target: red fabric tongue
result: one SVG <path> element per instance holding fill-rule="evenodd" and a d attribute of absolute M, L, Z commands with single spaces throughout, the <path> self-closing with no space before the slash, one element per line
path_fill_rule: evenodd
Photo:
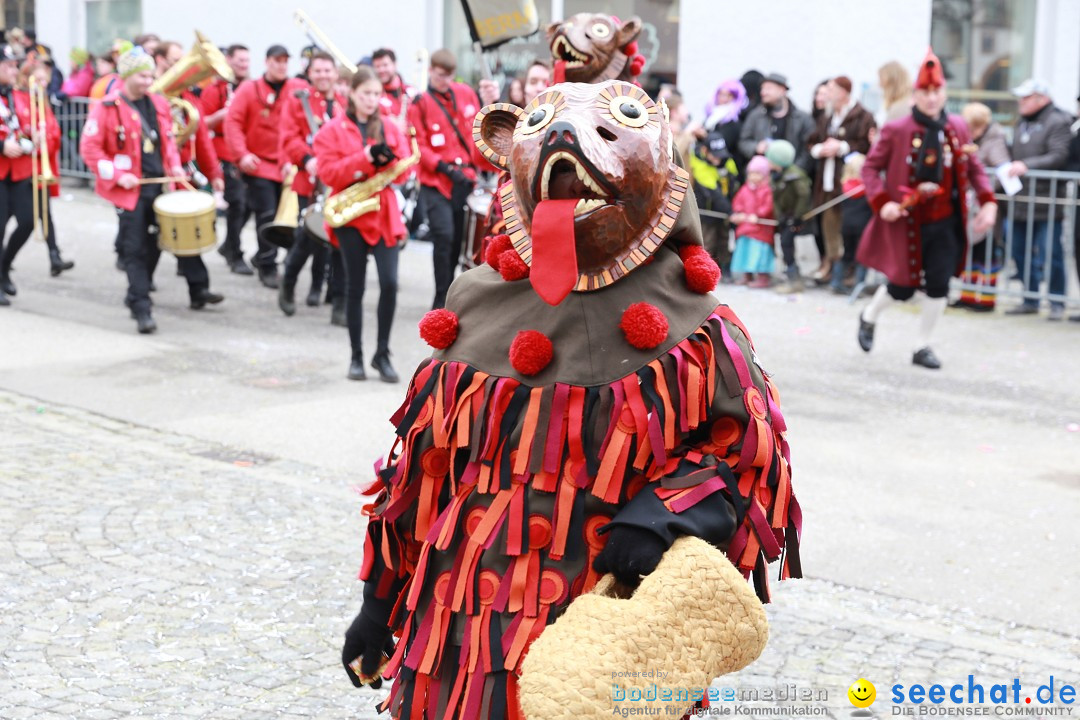
<path fill-rule="evenodd" d="M 533 288 L 544 301 L 553 306 L 558 305 L 571 291 L 578 281 L 578 271 L 574 230 L 574 209 L 579 199 L 543 200 L 536 207 L 533 215 L 531 232 L 532 242 L 532 253 L 530 279 Z"/>
<path fill-rule="evenodd" d="M 566 62 L 563 60 L 556 60 L 554 64 L 554 73 L 553 84 L 557 84 L 565 82 L 565 68 Z"/>

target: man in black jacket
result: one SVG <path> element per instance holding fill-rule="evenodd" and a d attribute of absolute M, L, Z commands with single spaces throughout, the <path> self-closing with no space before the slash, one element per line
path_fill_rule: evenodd
<path fill-rule="evenodd" d="M 789 88 L 786 77 L 777 73 L 771 73 L 763 79 L 760 92 L 762 104 L 748 114 L 741 130 L 738 146 L 739 150 L 748 160 L 755 155 L 763 155 L 770 140 L 783 139 L 791 143 L 797 151 L 795 163 L 812 176 L 814 163 L 810 155 L 807 140 L 814 128 L 814 123 L 808 114 L 795 107 L 787 96 Z"/>

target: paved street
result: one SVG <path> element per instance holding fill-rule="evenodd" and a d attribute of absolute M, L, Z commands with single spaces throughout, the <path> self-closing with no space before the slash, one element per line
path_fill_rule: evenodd
<path fill-rule="evenodd" d="M 58 279 L 48 277 L 45 248 L 30 242 L 16 262 L 14 304 L 0 313 L 0 718 L 372 718 L 378 692 L 353 690 L 338 662 L 340 636 L 358 607 L 361 522 L 354 486 L 368 480 L 373 461 L 390 446 L 389 416 L 403 398 L 404 386 L 348 382 L 348 334 L 328 324 L 329 308 L 306 308 L 287 319 L 257 281 L 228 274 L 218 255 L 206 256 L 214 287 L 228 299 L 210 311 L 192 312 L 172 258 L 163 257 L 156 279 L 156 336 L 138 336 L 122 304 L 124 277 L 112 268 L 113 210 L 81 190 L 55 206 L 61 248 L 78 266 Z M 760 661 L 717 686 L 825 688 L 827 716 L 848 717 L 847 685 L 864 676 L 878 687 L 877 717 L 887 716 L 888 685 L 963 681 L 971 672 L 986 685 L 1018 678 L 1033 688 L 1049 678 L 1080 685 L 1080 569 L 1074 559 L 1080 536 L 1080 381 L 1073 370 L 1080 353 L 1080 327 L 1034 319 L 947 313 L 935 347 L 946 368 L 934 374 L 909 365 L 918 314 L 903 308 L 883 317 L 874 353 L 866 357 L 855 345 L 856 311 L 843 300 L 816 291 L 796 299 L 724 286 L 720 293 L 749 326 L 762 362 L 776 377 L 790 429 L 795 486 L 805 514 L 804 580 L 775 586 L 770 643 Z M 414 327 L 431 300 L 430 250 L 417 242 L 404 249 L 393 360 L 404 377 L 426 355 Z M 375 271 L 370 272 L 366 337 L 373 348 Z"/>

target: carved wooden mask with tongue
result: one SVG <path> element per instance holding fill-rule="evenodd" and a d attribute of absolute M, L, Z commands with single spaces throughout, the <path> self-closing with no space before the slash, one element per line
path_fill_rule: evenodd
<path fill-rule="evenodd" d="M 501 202 L 513 247 L 530 269 L 530 281 L 542 299 L 555 306 L 572 291 L 592 291 L 608 286 L 645 262 L 661 245 L 673 226 L 687 192 L 688 174 L 673 161 L 672 141 L 665 104 L 656 104 L 637 86 L 617 80 L 598 84 L 565 83 L 553 86 L 535 98 L 524 110 L 504 103 L 484 107 L 474 121 L 474 141 L 490 162 L 510 172 L 511 182 L 501 189 Z"/>

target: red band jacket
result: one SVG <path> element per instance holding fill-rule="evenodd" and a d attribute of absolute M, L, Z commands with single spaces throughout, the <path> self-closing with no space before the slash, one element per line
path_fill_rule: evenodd
<path fill-rule="evenodd" d="M 312 146 L 313 139 L 303 105 L 295 93 L 301 86 L 297 86 L 291 94 L 281 100 L 284 104 L 281 116 L 279 155 L 283 163 L 288 163 L 297 166 L 297 174 L 293 181 L 292 188 L 301 197 L 310 196 L 314 191 L 314 179 L 304 168 L 308 160 L 315 155 Z M 313 115 L 320 126 L 324 125 L 331 119 L 327 113 L 327 99 L 313 87 L 309 86 L 309 102 Z M 333 98 L 332 116 L 336 117 L 345 113 L 345 101 L 338 93 Z"/>
<path fill-rule="evenodd" d="M 371 137 L 365 142 L 357 125 L 345 114 L 336 117 L 320 130 L 315 138 L 314 147 L 319 177 L 327 186 L 329 195 L 340 192 L 354 183 L 370 178 L 379 171 L 366 157 L 363 147 L 375 144 Z M 381 238 L 391 247 L 406 235 L 395 193 L 391 187 L 385 187 L 379 192 L 380 210 L 361 215 L 347 225 L 359 231 L 365 242 L 374 246 Z M 402 134 L 392 123 L 383 122 L 385 141 L 399 159 L 408 156 L 411 151 Z M 331 228 L 326 227 L 333 243 L 338 244 Z"/>
<path fill-rule="evenodd" d="M 221 162 L 234 162 L 238 159 L 229 152 L 225 139 L 225 116 L 220 117 L 213 121 L 209 121 L 209 117 L 215 113 L 229 106 L 235 89 L 234 85 L 219 79 L 203 90 L 199 98 L 200 107 L 203 117 L 207 119 L 206 126 L 216 154 Z"/>
<path fill-rule="evenodd" d="M 224 179 L 219 159 L 211 140 L 204 117 L 200 114 L 195 131 L 183 145 L 178 147 L 181 163 L 186 166 L 190 162 L 194 160 L 200 171 L 211 181 L 218 179 Z M 200 109 L 200 101 L 190 90 L 186 90 L 182 93 L 181 98 L 191 103 L 196 109 Z"/>
<path fill-rule="evenodd" d="M 281 161 L 279 154 L 279 135 L 283 100 L 297 88 L 303 86 L 303 81 L 287 79 L 278 93 L 263 77 L 246 81 L 237 88 L 225 118 L 225 135 L 229 153 L 238 161 L 249 153 L 256 155 L 261 161 L 251 175 L 279 182 L 282 180 Z"/>
<path fill-rule="evenodd" d="M 33 135 L 30 120 L 30 96 L 26 90 L 14 89 L 11 95 L 15 107 L 13 118 L 5 97 L 0 96 L 0 145 L 14 134 L 18 138 L 29 138 Z M 16 158 L 9 158 L 0 152 L 0 179 L 9 179 L 15 183 L 30 177 L 32 170 L 31 154 L 24 154 Z M 58 174 L 57 155 L 60 142 L 60 128 L 47 102 L 44 106 L 46 118 L 46 139 L 50 152 L 50 160 L 54 174 Z M 17 130 L 10 127 L 17 122 Z"/>
<path fill-rule="evenodd" d="M 105 98 L 101 103 L 94 105 L 83 129 L 80 148 L 85 164 L 96 175 L 95 192 L 121 209 L 134 210 L 138 202 L 140 187 L 125 189 L 116 183 L 123 174 L 129 173 L 142 178 L 142 124 L 137 111 L 132 108 L 116 93 Z M 160 138 L 159 147 L 166 172 L 178 172 L 181 165 L 172 132 L 172 118 L 168 101 L 160 95 L 152 94 L 151 99 L 156 109 Z"/>
<path fill-rule="evenodd" d="M 495 170 L 471 141 L 473 121 L 481 106 L 475 92 L 466 85 L 452 82 L 447 98 L 437 97 L 430 90 L 419 95 L 411 104 L 409 110 L 409 122 L 416 131 L 418 144 L 421 152 L 420 169 L 420 184 L 437 189 L 444 196 L 450 198 L 453 183 L 446 175 L 436 170 L 439 162 L 445 162 L 449 165 L 458 165 L 467 177 L 475 179 L 477 170 Z"/>

